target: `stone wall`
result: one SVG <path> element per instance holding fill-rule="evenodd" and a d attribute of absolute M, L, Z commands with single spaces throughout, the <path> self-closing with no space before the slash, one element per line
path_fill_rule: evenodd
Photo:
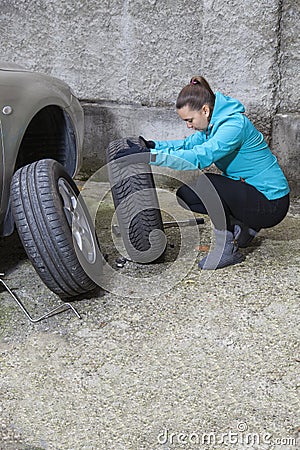
<path fill-rule="evenodd" d="M 248 115 L 264 134 L 283 164 L 291 160 L 285 156 L 292 151 L 298 170 L 300 165 L 298 133 L 289 140 L 289 136 L 280 136 L 287 128 L 281 124 L 281 115 L 293 114 L 296 130 L 300 126 L 298 120 L 300 96 L 299 63 L 299 31 L 300 9 L 299 0 L 250 0 L 243 2 L 236 0 L 200 0 L 196 3 L 182 0 L 65 0 L 1 0 L 1 12 L 2 58 L 57 76 L 69 83 L 82 102 L 86 116 L 85 163 L 89 166 L 103 164 L 106 144 L 115 137 L 143 134 L 148 138 L 182 137 L 187 132 L 176 116 L 174 105 L 178 92 L 194 74 L 203 74 L 209 81 L 213 89 L 238 98 L 245 104 Z M 298 186 L 299 172 L 295 170 L 290 176 L 298 177 L 292 186 Z"/>

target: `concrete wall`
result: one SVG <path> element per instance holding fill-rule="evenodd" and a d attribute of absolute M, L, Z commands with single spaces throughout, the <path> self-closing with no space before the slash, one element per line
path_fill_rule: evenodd
<path fill-rule="evenodd" d="M 299 71 L 299 36 L 298 27 L 300 16 L 299 0 L 250 0 L 243 2 L 236 0 L 200 0 L 195 3 L 183 0 L 90 0 L 1 0 L 0 22 L 2 41 L 2 57 L 35 69 L 55 75 L 67 81 L 82 101 L 86 115 L 85 161 L 87 166 L 103 164 L 106 144 L 116 137 L 142 134 L 149 138 L 182 137 L 187 132 L 176 116 L 173 106 L 178 93 L 194 74 L 203 74 L 210 82 L 213 89 L 238 98 L 245 104 L 248 114 L 272 145 L 280 160 L 286 163 L 291 144 L 296 155 L 295 164 L 300 168 L 299 148 L 295 149 L 299 142 L 290 142 L 288 137 L 278 139 L 284 130 L 276 114 L 299 113 L 300 90 Z M 300 176 L 295 171 L 291 176 Z M 281 145 L 275 149 L 274 143 Z"/>
<path fill-rule="evenodd" d="M 273 132 L 273 143 L 274 151 L 280 160 L 282 166 L 289 181 L 292 193 L 300 195 L 300 178 L 299 174 L 300 164 L 300 149 L 299 145 L 300 141 L 300 114 L 295 113 L 283 114 L 275 114 Z"/>
<path fill-rule="evenodd" d="M 279 113 L 295 113 L 300 112 L 300 78 L 299 74 L 300 60 L 300 35 L 299 31 L 300 15 L 300 0 L 284 0 L 282 7 L 282 18 L 280 24 L 280 49 L 279 57 L 280 59 L 278 79 L 278 94 L 277 98 L 278 104 Z"/>

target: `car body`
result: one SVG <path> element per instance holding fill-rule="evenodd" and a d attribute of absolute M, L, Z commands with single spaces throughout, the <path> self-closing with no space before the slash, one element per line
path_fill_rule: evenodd
<path fill-rule="evenodd" d="M 13 175 L 19 168 L 36 161 L 49 158 L 56 160 L 63 165 L 67 172 L 72 178 L 78 172 L 82 161 L 82 150 L 84 130 L 84 118 L 83 111 L 79 102 L 68 85 L 64 82 L 54 77 L 28 70 L 16 64 L 0 62 L 0 157 L 1 161 L 0 170 L 0 236 L 10 235 L 14 229 L 14 220 L 11 212 L 10 201 L 10 186 Z"/>

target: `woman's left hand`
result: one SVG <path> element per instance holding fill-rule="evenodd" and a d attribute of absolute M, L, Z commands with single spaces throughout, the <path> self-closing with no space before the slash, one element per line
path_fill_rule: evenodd
<path fill-rule="evenodd" d="M 119 160 L 120 158 L 124 158 L 129 156 L 134 155 L 134 158 L 130 158 L 130 159 L 131 160 L 127 162 L 142 163 L 149 163 L 150 161 L 150 152 L 149 148 L 141 146 L 132 142 L 128 139 L 127 142 L 128 147 L 125 147 L 119 150 L 115 155 L 113 159 L 115 160 Z M 127 163 L 123 159 L 122 163 Z"/>

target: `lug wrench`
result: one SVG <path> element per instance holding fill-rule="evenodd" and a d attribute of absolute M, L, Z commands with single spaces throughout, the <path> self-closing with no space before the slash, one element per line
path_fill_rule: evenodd
<path fill-rule="evenodd" d="M 179 221 L 173 221 L 163 222 L 163 226 L 164 228 L 179 227 L 192 226 L 202 224 L 204 223 L 204 219 L 202 218 L 196 218 L 194 219 L 185 220 Z"/>
<path fill-rule="evenodd" d="M 194 218 L 196 219 L 192 219 L 177 221 L 169 221 L 163 222 L 163 228 L 180 227 L 193 226 L 205 223 L 203 218 Z M 120 229 L 119 225 L 113 223 L 112 227 L 112 231 L 116 237 L 120 237 L 121 236 Z"/>

